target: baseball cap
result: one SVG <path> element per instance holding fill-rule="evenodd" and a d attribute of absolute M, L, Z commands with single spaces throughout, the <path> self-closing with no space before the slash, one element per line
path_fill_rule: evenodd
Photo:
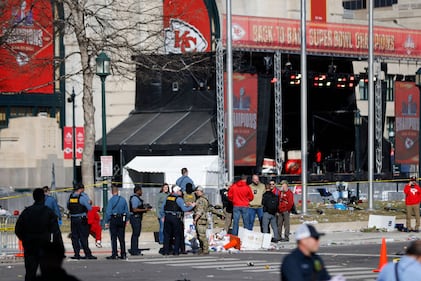
<path fill-rule="evenodd" d="M 180 187 L 175 185 L 175 186 L 172 187 L 172 192 L 174 193 L 182 190 L 181 189 Z"/>
<path fill-rule="evenodd" d="M 410 179 L 410 181 L 416 181 L 416 177 L 414 176 L 413 175 Z"/>
<path fill-rule="evenodd" d="M 195 190 L 196 191 L 202 191 L 203 193 L 204 189 L 202 186 L 198 185 Z"/>
<path fill-rule="evenodd" d="M 303 224 L 299 226 L 295 232 L 295 238 L 297 241 L 300 240 L 311 237 L 317 239 L 321 238 L 319 237 L 325 234 L 323 233 L 321 233 L 317 232 L 317 231 L 313 225 L 307 224 Z"/>

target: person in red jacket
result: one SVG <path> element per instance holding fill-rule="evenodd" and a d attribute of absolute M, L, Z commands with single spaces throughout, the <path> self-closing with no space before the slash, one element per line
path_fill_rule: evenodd
<path fill-rule="evenodd" d="M 287 180 L 282 180 L 281 183 L 281 188 L 279 189 L 277 188 L 273 189 L 273 193 L 278 196 L 279 201 L 278 210 L 278 220 L 277 218 L 278 226 L 278 236 L 280 239 L 280 241 L 289 242 L 290 226 L 290 213 L 292 208 L 294 204 L 294 200 L 293 193 L 289 190 Z M 285 228 L 284 237 L 282 239 L 282 231 L 283 227 Z"/>
<path fill-rule="evenodd" d="M 250 201 L 251 201 L 255 198 L 251 189 L 247 184 L 246 179 L 247 181 L 247 176 L 243 175 L 240 180 L 235 183 L 229 188 L 228 193 L 228 198 L 233 204 L 233 223 L 232 234 L 236 236 L 238 235 L 239 224 L 240 216 L 242 217 L 244 228 L 251 230 L 253 226 L 250 226 L 249 217 L 249 209 L 248 211 Z"/>
<path fill-rule="evenodd" d="M 102 238 L 102 228 L 100 224 L 100 214 L 99 216 L 100 207 L 98 206 L 92 206 L 92 209 L 87 213 L 87 217 L 88 223 L 90 227 L 90 234 L 94 237 L 96 241 L 95 245 L 99 248 L 103 247 L 102 246 L 101 242 Z"/>
<path fill-rule="evenodd" d="M 420 186 L 416 182 L 416 178 L 411 176 L 410 182 L 404 188 L 404 193 L 406 197 L 405 199 L 406 211 L 406 231 L 411 231 L 418 232 L 420 225 L 420 210 L 421 194 L 421 190 Z M 412 213 L 415 217 L 415 227 L 414 230 L 411 226 L 411 223 Z"/>

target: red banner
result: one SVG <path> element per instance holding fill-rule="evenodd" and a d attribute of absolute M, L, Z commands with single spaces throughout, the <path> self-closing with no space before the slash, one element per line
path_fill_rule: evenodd
<path fill-rule="evenodd" d="M 420 112 L 419 95 L 419 90 L 414 82 L 397 82 L 395 84 L 395 121 L 396 125 L 395 152 L 395 162 L 402 164 L 418 164 L 419 140 L 419 116 Z"/>
<path fill-rule="evenodd" d="M 257 75 L 240 73 L 233 73 L 233 106 L 234 146 L 234 164 L 237 166 L 256 166 L 257 133 L 257 116 L 258 94 L 258 88 Z M 227 91 L 225 89 L 225 100 Z M 226 75 L 225 77 L 225 86 L 226 84 Z"/>
<path fill-rule="evenodd" d="M 311 21 L 316 22 L 321 22 L 325 23 L 326 21 L 326 1 L 328 0 L 311 0 Z"/>
<path fill-rule="evenodd" d="M 0 92 L 7 93 L 34 93 L 53 94 L 54 90 L 53 83 L 54 79 L 53 62 L 54 55 L 53 40 L 53 14 L 51 5 L 52 1 L 18 0 L 11 0 L 9 1 L 4 1 L 4 13 L 0 15 L 0 36 L 5 40 L 0 47 Z"/>
<path fill-rule="evenodd" d="M 301 47 L 300 22 L 299 20 L 273 18 L 251 17 L 234 15 L 232 18 L 232 35 L 234 48 L 240 48 L 282 50 L 286 51 L 299 52 Z M 368 26 L 333 23 L 326 23 L 308 22 L 306 34 L 308 53 L 319 54 L 328 54 L 332 56 L 353 56 L 364 57 L 368 56 Z M 417 59 L 421 58 L 421 30 L 415 30 L 392 28 L 374 27 L 374 51 L 376 56 L 388 57 L 409 58 Z M 226 40 L 226 27 L 223 31 L 223 39 Z M 224 23 L 227 18 L 223 16 Z"/>
<path fill-rule="evenodd" d="M 84 146 L 84 127 L 76 127 L 76 159 L 82 159 L 82 157 Z"/>
<path fill-rule="evenodd" d="M 63 130 L 63 141 L 64 155 L 64 159 L 73 159 L 73 128 L 69 126 L 65 126 Z M 82 127 L 75 127 L 75 131 L 76 155 L 76 159 L 82 159 L 83 150 L 84 146 L 84 128 Z"/>
<path fill-rule="evenodd" d="M 164 45 L 166 53 L 176 53 L 178 54 L 188 52 L 201 52 L 210 51 L 211 47 L 211 31 L 209 15 L 205 4 L 203 0 L 165 0 L 163 5 L 164 21 L 164 33 L 165 41 Z"/>

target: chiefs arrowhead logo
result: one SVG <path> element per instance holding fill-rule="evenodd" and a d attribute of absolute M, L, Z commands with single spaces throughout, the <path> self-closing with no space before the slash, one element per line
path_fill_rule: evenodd
<path fill-rule="evenodd" d="M 246 33 L 244 29 L 238 24 L 234 23 L 232 26 L 232 38 L 234 41 L 239 40 L 240 40 L 244 37 Z"/>
<path fill-rule="evenodd" d="M 164 30 L 165 42 L 165 54 L 174 53 L 178 54 L 188 52 L 203 52 L 207 50 L 208 44 L 205 38 L 198 29 L 186 22 L 182 20 L 178 19 L 170 19 L 170 27 Z"/>

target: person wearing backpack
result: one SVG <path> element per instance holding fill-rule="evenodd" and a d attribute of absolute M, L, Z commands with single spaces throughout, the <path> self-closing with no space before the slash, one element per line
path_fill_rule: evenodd
<path fill-rule="evenodd" d="M 276 242 L 279 241 L 279 238 L 276 215 L 278 207 L 278 197 L 272 192 L 275 187 L 275 181 L 271 180 L 265 187 L 266 190 L 262 197 L 263 212 L 262 225 L 262 233 L 270 233 L 269 226 L 270 224 L 273 232 L 272 242 Z"/>

